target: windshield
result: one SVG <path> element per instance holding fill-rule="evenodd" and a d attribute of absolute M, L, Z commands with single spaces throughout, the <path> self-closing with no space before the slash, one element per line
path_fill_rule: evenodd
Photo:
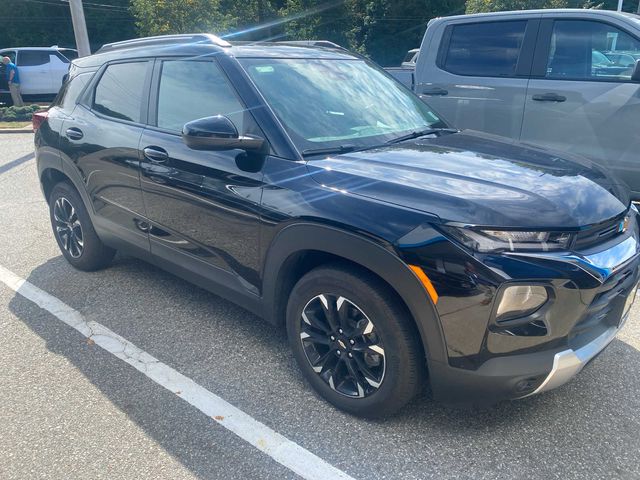
<path fill-rule="evenodd" d="M 265 59 L 238 59 L 281 121 L 299 150 L 303 151 L 338 147 L 348 145 L 357 148 L 364 148 L 388 141 L 413 131 L 423 130 L 430 127 L 442 127 L 446 126 L 421 100 L 379 69 L 362 60 L 288 59 L 269 58 Z"/>

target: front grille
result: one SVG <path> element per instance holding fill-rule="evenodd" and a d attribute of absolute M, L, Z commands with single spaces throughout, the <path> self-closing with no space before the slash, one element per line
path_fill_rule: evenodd
<path fill-rule="evenodd" d="M 572 249 L 579 250 L 584 249 L 604 242 L 620 234 L 620 223 L 625 219 L 625 214 L 622 215 L 598 224 L 596 224 L 587 229 L 578 232 Z"/>
<path fill-rule="evenodd" d="M 569 343 L 573 345 L 586 343 L 594 338 L 611 326 L 618 326 L 622 316 L 625 303 L 627 298 L 637 281 L 636 266 L 631 266 L 611 276 L 598 290 L 582 318 L 573 328 L 570 335 Z"/>

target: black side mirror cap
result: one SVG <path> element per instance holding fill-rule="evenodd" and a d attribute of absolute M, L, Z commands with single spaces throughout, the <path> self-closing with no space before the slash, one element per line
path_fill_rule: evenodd
<path fill-rule="evenodd" d="M 639 82 L 640 84 L 640 60 L 636 60 L 632 73 L 631 80 L 635 82 Z"/>
<path fill-rule="evenodd" d="M 191 121 L 184 125 L 182 133 L 182 137 L 185 144 L 190 148 L 196 150 L 224 150 L 241 149 L 246 151 L 257 152 L 262 151 L 265 147 L 266 143 L 264 139 L 257 136 L 240 136 L 234 124 L 228 117 L 221 115 L 206 117 Z"/>

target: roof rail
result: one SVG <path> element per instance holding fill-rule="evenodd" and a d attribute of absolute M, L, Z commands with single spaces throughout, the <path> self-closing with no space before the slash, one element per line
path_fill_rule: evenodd
<path fill-rule="evenodd" d="M 313 47 L 322 47 L 338 49 L 343 50 L 347 49 L 333 42 L 326 40 L 296 40 L 294 41 L 279 41 L 274 43 L 286 45 L 304 46 Z"/>
<path fill-rule="evenodd" d="M 101 53 L 136 47 L 149 46 L 155 46 L 185 43 L 206 43 L 223 47 L 231 47 L 230 43 L 214 35 L 200 33 L 198 34 L 185 34 L 167 35 L 147 37 L 110 43 L 103 45 L 96 53 Z"/>

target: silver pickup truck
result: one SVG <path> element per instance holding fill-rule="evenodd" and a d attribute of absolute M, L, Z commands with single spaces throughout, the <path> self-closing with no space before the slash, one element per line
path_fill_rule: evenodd
<path fill-rule="evenodd" d="M 389 71 L 417 93 L 434 109 L 452 124 L 461 129 L 475 129 L 588 157 L 628 183 L 635 199 L 640 199 L 640 44 L 640 16 L 604 10 L 537 10 L 456 16 L 434 19 L 429 24 L 422 42 L 415 69 L 396 69 Z"/>

